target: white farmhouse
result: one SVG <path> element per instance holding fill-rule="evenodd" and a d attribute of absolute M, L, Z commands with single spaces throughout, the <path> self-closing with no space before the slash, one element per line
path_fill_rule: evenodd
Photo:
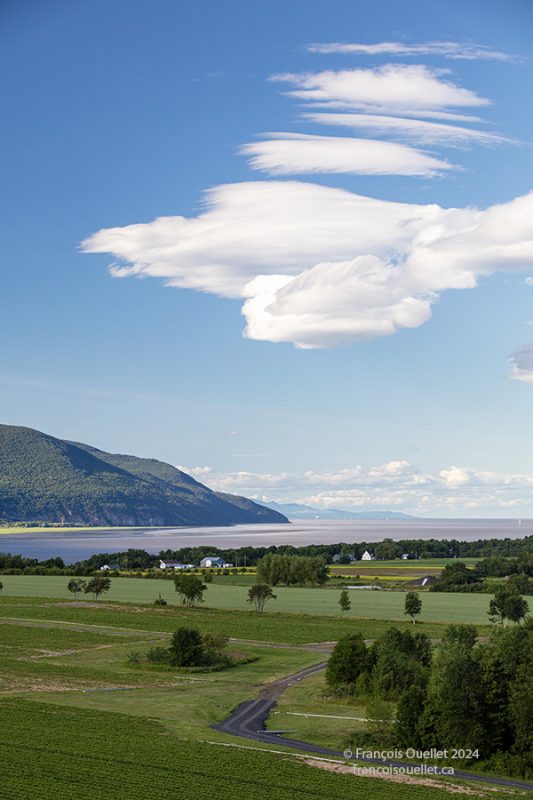
<path fill-rule="evenodd" d="M 186 564 L 173 560 L 160 560 L 159 568 L 163 570 L 168 569 L 173 569 L 177 570 L 184 569 L 194 569 L 194 565 L 190 564 Z"/>
<path fill-rule="evenodd" d="M 367 550 L 362 554 L 361 559 L 363 561 L 371 561 L 376 560 L 376 556 L 372 553 Z"/>

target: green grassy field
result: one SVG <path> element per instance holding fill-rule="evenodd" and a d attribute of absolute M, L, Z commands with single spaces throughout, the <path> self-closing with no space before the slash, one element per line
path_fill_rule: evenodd
<path fill-rule="evenodd" d="M 460 622 L 481 625 L 488 623 L 487 612 L 490 598 L 489 594 L 431 593 L 425 592 L 422 596 L 423 607 L 420 620 L 426 622 L 447 623 Z M 268 604 L 268 610 L 272 611 L 339 616 L 339 588 L 297 588 L 275 587 L 277 598 Z M 347 617 L 389 620 L 405 620 L 404 609 L 405 593 L 401 591 L 389 591 L 351 590 L 350 595 L 352 607 Z M 112 602 L 151 603 L 159 594 L 170 603 L 177 603 L 177 596 L 172 581 L 119 578 L 114 578 L 109 592 L 97 602 L 102 603 Z M 2 576 L 4 596 L 32 596 L 73 599 L 67 588 L 68 578 L 63 576 L 7 576 Z M 205 606 L 223 609 L 249 609 L 246 586 L 210 584 L 205 594 Z M 533 610 L 533 597 L 529 605 Z"/>
<path fill-rule="evenodd" d="M 384 620 L 347 620 L 290 613 L 262 614 L 240 610 L 161 608 L 92 602 L 79 607 L 48 599 L 5 597 L 0 598 L 0 799 L 5 800 L 32 800 L 53 797 L 57 800 L 121 800 L 125 798 L 171 797 L 180 800 L 246 798 L 261 791 L 278 800 L 352 798 L 440 800 L 444 795 L 437 782 L 436 788 L 330 773 L 283 753 L 283 744 L 273 747 L 238 739 L 211 728 L 244 700 L 256 698 L 268 683 L 326 659 L 323 653 L 302 647 L 277 647 L 259 643 L 229 642 L 229 652 L 256 660 L 216 672 L 192 672 L 129 662 L 131 652 L 145 653 L 155 640 L 164 645 L 170 632 L 184 624 L 215 632 L 233 633 L 243 639 L 249 630 L 253 637 L 281 641 L 317 641 L 316 632 L 329 639 L 356 629 L 376 635 L 392 624 Z M 321 695 L 321 676 L 294 685 L 280 700 L 279 713 L 271 718 L 270 728 L 292 730 L 307 741 L 320 741 L 334 747 L 358 724 L 352 720 L 332 720 L 330 716 L 362 716 L 362 709 L 348 703 L 326 704 Z M 444 626 L 426 624 L 419 627 L 434 636 Z M 319 718 L 295 716 L 300 712 L 326 714 Z"/>
<path fill-rule="evenodd" d="M 365 800 L 369 797 L 379 800 L 443 800 L 447 793 L 438 788 L 397 784 L 386 781 L 335 773 L 309 765 L 303 758 L 243 748 L 229 748 L 203 742 L 183 741 L 168 733 L 155 721 L 143 719 L 134 719 L 115 713 L 62 708 L 58 706 L 9 700 L 0 704 L 0 797 L 6 800 L 33 800 L 52 797 L 57 800 L 125 800 L 134 797 L 138 800 L 150 800 L 154 797 L 171 800 L 254 800 L 260 793 L 272 800 Z"/>
<path fill-rule="evenodd" d="M 206 737 L 227 741 L 232 738 L 209 729 L 210 725 L 224 719 L 241 700 L 253 698 L 264 684 L 323 660 L 324 655 L 312 651 L 244 644 L 228 645 L 228 650 L 256 660 L 217 672 L 191 673 L 145 664 L 133 665 L 127 660 L 131 652 L 145 653 L 152 644 L 142 633 L 123 640 L 112 635 L 52 628 L 24 627 L 20 625 L 0 625 L 0 697 L 17 692 L 20 697 L 73 707 L 120 712 L 133 716 L 156 718 L 175 734 L 184 737 Z"/>
<path fill-rule="evenodd" d="M 326 686 L 324 672 L 312 676 L 304 681 L 295 683 L 284 692 L 279 701 L 276 709 L 269 719 L 267 727 L 271 730 L 287 731 L 290 737 L 317 744 L 334 749 L 340 750 L 344 749 L 346 740 L 353 731 L 365 728 L 365 723 L 361 721 L 366 715 L 366 708 L 358 699 L 325 697 L 323 693 Z"/>
<path fill-rule="evenodd" d="M 299 644 L 332 641 L 347 633 L 360 632 L 366 640 L 376 638 L 392 624 L 400 628 L 413 627 L 405 620 L 392 623 L 387 620 L 361 619 L 350 617 L 341 618 L 332 616 L 291 613 L 267 612 L 260 614 L 250 610 L 243 611 L 207 608 L 186 609 L 178 606 L 161 608 L 117 603 L 109 604 L 102 600 L 97 603 L 83 602 L 75 604 L 36 598 L 0 597 L 0 618 L 40 621 L 43 625 L 51 621 L 61 624 L 82 625 L 123 629 L 132 632 L 172 632 L 179 624 L 196 626 L 204 633 L 222 633 L 229 637 L 270 642 Z M 440 638 L 444 629 L 444 624 L 422 622 L 417 627 L 433 638 Z"/>

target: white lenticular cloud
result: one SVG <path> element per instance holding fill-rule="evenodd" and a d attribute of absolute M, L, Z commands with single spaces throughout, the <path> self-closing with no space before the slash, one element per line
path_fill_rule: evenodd
<path fill-rule="evenodd" d="M 373 114 L 323 113 L 318 112 L 314 113 L 309 112 L 302 115 L 306 119 L 319 124 L 367 131 L 379 135 L 392 135 L 421 144 L 455 146 L 459 147 L 472 144 L 495 145 L 512 142 L 512 140 L 494 133 L 462 126 L 431 122 L 426 120 Z"/>
<path fill-rule="evenodd" d="M 402 144 L 370 139 L 283 133 L 269 134 L 272 139 L 244 145 L 240 150 L 241 154 L 248 156 L 251 168 L 275 175 L 319 173 L 337 173 L 379 175 L 404 175 L 430 177 L 453 167 L 449 162 L 438 159 L 423 151 Z"/>
<path fill-rule="evenodd" d="M 512 368 L 508 376 L 510 379 L 533 384 L 533 343 L 528 343 L 515 350 L 508 358 Z"/>
<path fill-rule="evenodd" d="M 243 298 L 247 337 L 276 342 L 291 342 L 300 347 L 330 347 L 385 335 L 422 325 L 430 316 L 432 303 L 447 289 L 473 288 L 480 276 L 499 271 L 530 271 L 533 265 L 533 193 L 487 209 L 446 209 L 434 204 L 421 205 L 377 200 L 344 190 L 295 181 L 266 181 L 227 185 L 208 191 L 206 208 L 195 217 L 163 217 L 152 222 L 100 230 L 81 244 L 83 252 L 111 254 L 114 260 L 111 270 L 114 276 L 156 277 L 170 286 L 193 289 L 229 298 Z"/>
<path fill-rule="evenodd" d="M 483 107 L 489 105 L 489 100 L 444 78 L 448 71 L 430 68 L 424 65 L 398 65 L 388 64 L 380 67 L 364 69 L 359 68 L 336 71 L 330 70 L 313 73 L 286 73 L 272 76 L 270 80 L 289 84 L 296 87 L 287 94 L 313 104 L 342 109 L 380 110 L 384 109 L 408 112 L 414 108 L 420 113 L 427 111 L 445 111 L 450 108 Z"/>
<path fill-rule="evenodd" d="M 255 278 L 244 290 L 252 296 L 243 306 L 243 313 L 247 320 L 246 334 L 249 338 L 272 341 L 291 341 L 301 348 L 316 348 L 336 346 L 392 334 L 403 328 L 419 327 L 431 316 L 431 293 L 415 293 L 409 284 L 409 276 L 405 270 L 384 262 L 374 256 L 358 256 L 351 261 L 319 264 L 292 279 L 275 276 Z"/>
<path fill-rule="evenodd" d="M 372 44 L 358 43 L 315 43 L 308 46 L 307 51 L 324 54 L 348 54 L 377 56 L 381 55 L 404 56 L 435 55 L 454 60 L 476 60 L 484 59 L 502 61 L 516 60 L 514 56 L 505 53 L 486 46 L 468 42 L 440 41 L 431 41 L 426 43 L 408 44 L 400 42 L 384 42 Z"/>

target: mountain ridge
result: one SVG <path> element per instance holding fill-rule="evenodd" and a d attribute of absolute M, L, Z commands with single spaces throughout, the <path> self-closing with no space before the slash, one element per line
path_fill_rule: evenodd
<path fill-rule="evenodd" d="M 139 526 L 150 525 L 207 526 L 258 523 L 287 523 L 287 518 L 283 514 L 242 497 L 215 492 L 180 470 L 165 462 L 128 455 L 108 453 L 93 446 L 61 439 L 28 427 L 0 425 L 0 519 L 9 522 L 56 522 L 68 524 Z"/>

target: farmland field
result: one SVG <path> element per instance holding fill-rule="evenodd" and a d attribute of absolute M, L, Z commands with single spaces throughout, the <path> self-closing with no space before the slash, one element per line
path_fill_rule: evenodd
<path fill-rule="evenodd" d="M 380 634 L 391 624 L 385 620 L 361 620 L 287 613 L 255 613 L 249 610 L 160 608 L 102 601 L 74 603 L 3 595 L 0 601 L 0 800 L 29 800 L 52 797 L 62 800 L 121 800 L 127 798 L 171 797 L 180 800 L 246 798 L 263 791 L 276 800 L 346 798 L 438 800 L 446 796 L 439 787 L 395 784 L 388 781 L 324 771 L 287 752 L 281 741 L 271 753 L 268 745 L 248 742 L 211 728 L 245 700 L 254 698 L 273 681 L 325 660 L 324 653 L 307 646 L 269 646 L 265 641 L 310 642 L 336 638 L 344 632 L 360 630 L 368 639 Z M 231 634 L 242 640 L 228 643 L 229 651 L 253 660 L 218 672 L 196 673 L 130 661 L 131 653 L 145 653 L 152 644 L 166 645 L 169 634 L 181 624 L 193 625 L 204 632 Z M 292 712 L 301 710 L 343 716 L 360 716 L 362 709 L 345 703 L 326 706 L 321 696 L 322 675 L 292 686 L 269 725 L 295 730 L 306 740 L 336 745 L 357 723 L 353 721 L 297 717 Z M 419 628 L 438 638 L 444 626 L 427 622 Z M 247 636 L 266 643 L 241 641 Z M 123 583 L 150 583 L 123 579 Z"/>
<path fill-rule="evenodd" d="M 385 781 L 337 774 L 311 766 L 302 759 L 292 756 L 183 740 L 171 735 L 154 720 L 134 719 L 115 713 L 64 708 L 54 705 L 9 700 L 0 703 L 0 797 L 4 800 L 33 800 L 53 797 L 59 800 L 119 800 L 134 797 L 141 800 L 157 797 L 175 800 L 211 800 L 248 800 L 262 794 L 274 800 L 339 800 L 365 800 L 370 796 L 376 800 L 442 800 L 446 793 L 439 789 L 422 786 L 396 784 Z"/>
<path fill-rule="evenodd" d="M 101 600 L 96 603 L 71 601 L 63 602 L 46 599 L 0 596 L 0 619 L 37 621 L 41 624 L 55 623 L 74 626 L 96 626 L 96 631 L 107 627 L 133 633 L 173 632 L 179 624 L 196 626 L 204 633 L 223 633 L 228 637 L 283 643 L 295 643 L 326 642 L 338 639 L 343 634 L 358 631 L 367 639 L 373 639 L 385 631 L 391 624 L 403 629 L 413 626 L 406 620 L 392 623 L 383 619 L 371 619 L 295 613 L 266 612 L 258 614 L 250 610 L 215 609 L 207 607 L 188 609 L 177 606 L 160 607 L 112 603 Z M 420 622 L 418 628 L 434 638 L 440 638 L 445 625 L 437 623 Z"/>
<path fill-rule="evenodd" d="M 490 598 L 489 594 L 423 593 L 423 608 L 420 620 L 426 622 L 447 623 L 460 622 L 480 625 L 487 624 L 487 611 Z M 276 599 L 268 604 L 269 611 L 339 616 L 339 589 L 330 587 L 320 589 L 275 587 Z M 372 619 L 393 620 L 404 620 L 404 606 L 405 594 L 401 591 L 387 591 L 353 590 L 350 594 L 352 607 L 347 616 Z M 177 598 L 172 581 L 155 579 L 113 578 L 110 591 L 99 602 L 110 602 L 151 603 L 159 594 L 170 603 L 177 603 Z M 6 575 L 1 577 L 4 585 L 4 594 L 14 596 L 33 596 L 53 598 L 73 598 L 67 589 L 68 578 L 64 576 L 16 576 Z M 205 594 L 205 606 L 222 609 L 249 609 L 246 586 L 210 584 Z M 529 598 L 530 605 L 533 609 L 533 598 Z"/>

